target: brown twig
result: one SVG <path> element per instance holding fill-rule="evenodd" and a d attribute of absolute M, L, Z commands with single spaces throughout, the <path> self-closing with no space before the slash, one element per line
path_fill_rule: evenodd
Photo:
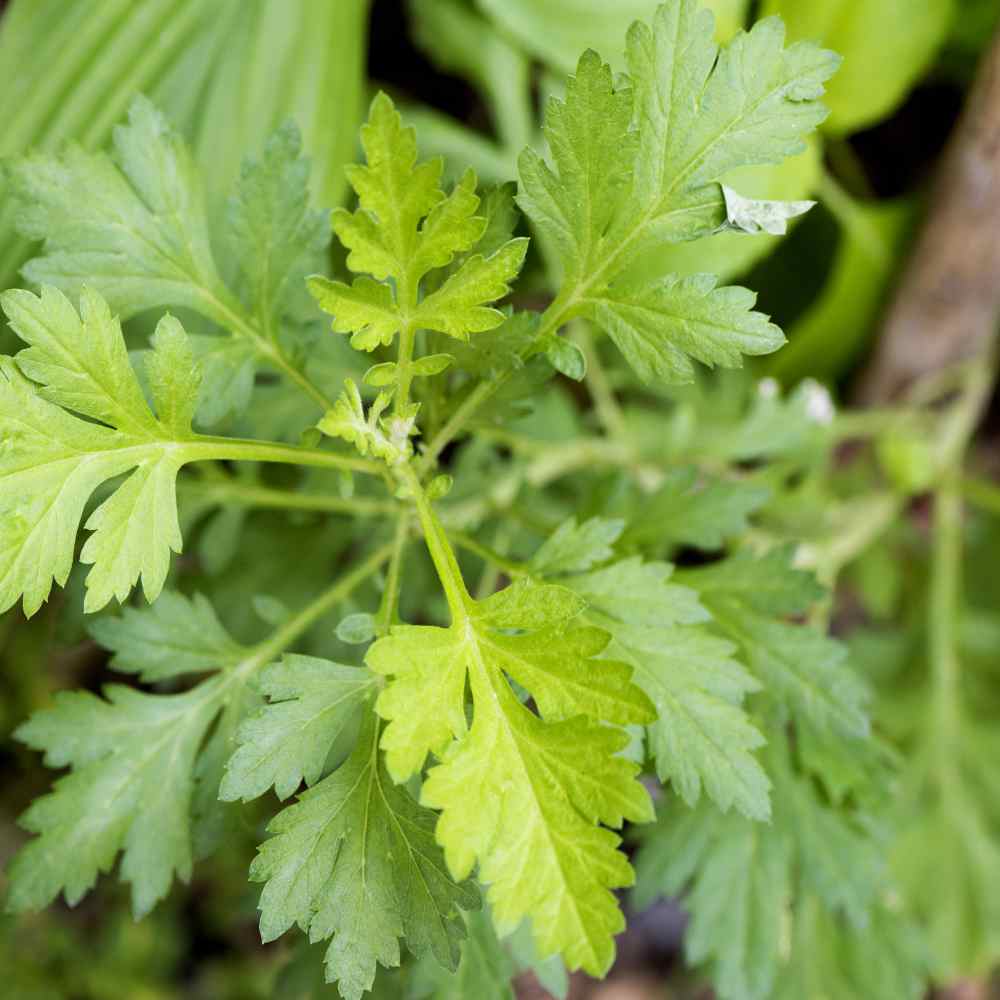
<path fill-rule="evenodd" d="M 875 354 L 863 377 L 858 394 L 868 404 L 892 399 L 918 378 L 980 353 L 995 331 L 1000 314 L 1000 32 L 982 60 L 964 112 L 947 148 L 923 227 L 890 304 Z"/>

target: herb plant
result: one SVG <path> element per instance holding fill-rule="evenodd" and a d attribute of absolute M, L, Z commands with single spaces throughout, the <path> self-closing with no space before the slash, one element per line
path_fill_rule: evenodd
<path fill-rule="evenodd" d="M 113 152 L 28 155 L 11 171 L 22 234 L 45 243 L 23 274 L 40 291 L 8 290 L 0 302 L 23 347 L 0 372 L 0 608 L 36 613 L 57 584 L 90 615 L 89 633 L 135 683 L 62 694 L 18 729 L 18 738 L 66 773 L 22 818 L 32 837 L 11 864 L 8 906 L 18 912 L 81 899 L 118 860 L 138 918 L 253 819 L 267 822 L 252 869 L 265 941 L 298 927 L 322 947 L 326 978 L 342 995 L 508 997 L 513 973 L 529 965 L 558 993 L 567 969 L 605 975 L 624 921 L 619 891 L 637 882 L 636 899 L 688 890 L 688 959 L 707 967 L 721 998 L 805 997 L 822 956 L 835 955 L 841 995 L 914 996 L 926 964 L 884 862 L 884 794 L 895 760 L 869 723 L 870 693 L 829 631 L 827 589 L 850 556 L 796 545 L 791 480 L 822 481 L 838 438 L 828 395 L 814 384 L 783 397 L 774 383 L 704 373 L 778 350 L 784 339 L 746 289 L 642 268 L 656 249 L 726 232 L 779 234 L 812 203 L 752 200 L 728 185 L 732 170 L 793 156 L 827 114 L 820 99 L 839 59 L 811 42 L 786 45 L 781 21 L 767 18 L 719 50 L 711 16 L 693 0 L 671 0 L 627 34 L 625 75 L 588 50 L 544 117 L 548 154 L 524 150 L 517 184 L 480 190 L 471 170 L 446 185 L 441 159 L 419 161 L 416 136 L 381 92 L 361 132 L 365 163 L 348 169 L 357 209 L 313 210 L 297 129 L 284 125 L 244 166 L 224 218 L 210 221 L 191 153 L 152 104 L 139 98 L 114 134 Z M 592 332 L 606 335 L 654 406 L 625 427 Z M 603 431 L 566 418 L 561 388 L 587 376 Z M 529 252 L 553 279 L 545 309 L 527 309 L 539 290 L 517 280 Z M 331 227 L 352 277 L 329 277 Z M 657 440 L 661 460 L 645 458 L 641 440 Z M 285 806 L 247 805 L 272 792 Z"/>

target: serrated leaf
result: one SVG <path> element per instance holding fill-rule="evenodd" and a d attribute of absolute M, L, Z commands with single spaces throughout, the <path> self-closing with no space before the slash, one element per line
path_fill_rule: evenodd
<path fill-rule="evenodd" d="M 528 241 L 524 238 L 514 238 L 487 258 L 477 254 L 470 257 L 437 289 L 421 301 L 413 315 L 413 322 L 417 327 L 439 331 L 460 340 L 467 340 L 471 334 L 484 332 L 499 326 L 504 320 L 504 314 L 490 304 L 506 295 L 510 289 L 510 283 L 520 270 L 526 253 Z"/>
<path fill-rule="evenodd" d="M 33 239 L 45 239 L 44 255 L 29 261 L 23 272 L 33 282 L 53 285 L 74 298 L 80 297 L 86 284 L 98 288 L 113 310 L 125 319 L 143 310 L 171 305 L 204 310 L 203 295 L 218 291 L 221 284 L 211 250 L 199 176 L 185 144 L 148 100 L 137 96 L 130 107 L 128 124 L 114 128 L 114 159 L 103 153 L 88 153 L 74 147 L 58 158 L 45 154 L 33 154 L 14 166 L 15 188 L 19 198 L 21 232 Z"/>
<path fill-rule="evenodd" d="M 362 275 L 351 285 L 314 278 L 310 286 L 322 309 L 334 315 L 333 329 L 352 334 L 352 345 L 365 351 L 390 343 L 399 330 L 427 329 L 442 332 L 461 340 L 499 326 L 504 316 L 492 303 L 506 295 L 523 262 L 527 241 L 513 238 L 497 245 L 494 238 L 487 247 L 489 254 L 469 253 L 485 234 L 489 220 L 477 212 L 480 205 L 474 173 L 469 169 L 447 195 L 439 186 L 442 168 L 440 159 L 418 164 L 415 133 L 405 126 L 388 96 L 380 92 L 372 102 L 368 123 L 361 130 L 367 163 L 351 168 L 348 175 L 361 203 L 355 212 L 336 211 L 332 226 L 348 252 L 347 267 Z M 454 265 L 454 269 L 439 285 L 436 280 L 422 284 L 429 274 Z"/>
<path fill-rule="evenodd" d="M 734 808 L 751 819 L 767 821 L 771 815 L 770 796 L 771 782 L 753 752 L 765 744 L 765 739 L 741 706 L 745 696 L 761 686 L 732 656 L 736 646 L 693 627 L 651 629 L 634 627 L 616 628 L 612 652 L 633 665 L 635 682 L 644 689 L 657 708 L 658 719 L 646 729 L 660 779 L 669 781 L 688 806 L 694 806 L 703 790 L 722 811 Z"/>
<path fill-rule="evenodd" d="M 260 678 L 259 687 L 268 702 L 256 715 L 244 721 L 236 735 L 237 749 L 228 762 L 219 792 L 219 799 L 248 801 L 261 795 L 273 786 L 279 799 L 285 800 L 304 782 L 310 787 L 318 781 L 334 740 L 350 718 L 375 692 L 376 678 L 366 670 L 341 665 L 328 660 L 287 653 L 281 661 L 266 668 Z"/>
<path fill-rule="evenodd" d="M 546 107 L 544 131 L 554 162 L 554 170 L 529 146 L 518 161 L 522 187 L 518 201 L 523 210 L 542 228 L 558 249 L 564 265 L 563 281 L 578 281 L 594 266 L 597 247 L 611 221 L 634 166 L 637 134 L 629 130 L 632 114 L 632 90 L 614 88 L 611 69 L 590 49 L 581 56 L 574 76 L 568 77 L 565 99 L 551 98 Z"/>
<path fill-rule="evenodd" d="M 330 240 L 328 212 L 310 210 L 309 204 L 309 162 L 301 156 L 301 136 L 294 122 L 286 122 L 268 139 L 259 159 L 248 157 L 244 161 L 234 193 L 229 203 L 227 219 L 231 245 L 248 289 L 248 297 L 264 331 L 272 331 L 299 294 L 304 277 L 322 265 L 322 258 Z"/>
<path fill-rule="evenodd" d="M 326 956 L 327 981 L 336 982 L 344 1000 L 358 1000 L 372 985 L 378 964 L 392 968 L 400 963 L 400 937 L 417 957 L 428 952 L 446 968 L 457 968 L 464 928 L 458 907 L 473 909 L 480 903 L 474 888 L 454 882 L 445 869 L 441 853 L 433 839 L 433 814 L 417 805 L 405 790 L 394 785 L 380 763 L 377 747 L 379 727 L 370 715 L 353 753 L 342 766 L 277 815 L 268 828 L 273 836 L 262 844 L 251 868 L 251 879 L 265 883 L 260 900 L 262 937 L 269 942 L 297 923 L 316 941 L 332 937 Z"/>
<path fill-rule="evenodd" d="M 765 315 L 752 311 L 756 296 L 746 289 L 734 286 L 718 288 L 712 275 L 696 275 L 686 277 L 668 276 L 647 284 L 632 285 L 625 283 L 613 285 L 601 294 L 587 299 L 583 305 L 587 314 L 606 331 L 641 378 L 648 382 L 683 383 L 694 379 L 693 359 L 709 366 L 740 367 L 744 355 L 763 355 L 777 350 L 785 341 L 784 335 Z"/>
<path fill-rule="evenodd" d="M 631 881 L 627 862 L 616 849 L 617 837 L 595 824 L 620 825 L 624 817 L 641 820 L 650 814 L 645 791 L 634 781 L 635 765 L 615 755 L 628 740 L 620 730 L 595 724 L 597 719 L 620 723 L 650 720 L 649 702 L 634 689 L 622 664 L 593 658 L 608 642 L 600 629 L 571 627 L 581 602 L 566 589 L 523 581 L 480 604 L 469 604 L 466 617 L 447 629 L 400 625 L 370 648 L 366 663 L 376 672 L 392 677 L 376 704 L 379 714 L 390 721 L 382 741 L 390 770 L 400 781 L 420 768 L 428 752 L 436 752 L 443 761 L 431 769 L 423 786 L 422 802 L 443 812 L 436 831 L 453 873 L 464 878 L 477 861 L 499 927 L 512 929 L 526 916 L 531 916 L 540 954 L 562 953 L 570 965 L 602 973 L 613 958 L 612 936 L 621 926 L 621 916 L 608 889 Z M 511 689 L 508 676 L 530 690 L 542 717 L 523 706 Z M 471 727 L 465 715 L 465 683 L 471 686 L 473 705 Z M 414 703 L 424 707 L 419 716 L 411 711 Z"/>
<path fill-rule="evenodd" d="M 148 608 L 125 607 L 120 616 L 99 617 L 88 624 L 88 631 L 98 643 L 113 653 L 110 665 L 118 671 L 137 674 L 142 681 L 154 682 L 186 674 L 214 671 L 238 663 L 248 652 L 247 648 L 236 642 L 220 622 L 210 602 L 201 593 L 189 598 L 175 591 L 167 590 Z"/>
<path fill-rule="evenodd" d="M 649 746 L 655 756 L 659 778 L 672 782 L 679 795 L 693 807 L 703 789 L 723 811 L 732 807 L 757 820 L 770 818 L 769 781 L 754 753 L 765 741 L 740 705 L 746 695 L 761 686 L 731 655 L 737 647 L 690 626 L 709 617 L 692 590 L 668 582 L 673 568 L 665 563 L 645 563 L 636 556 L 598 568 L 556 577 L 586 601 L 585 619 L 609 631 L 613 639 L 606 654 L 631 664 L 634 678 L 656 707 L 658 718 L 647 727 Z M 577 554 L 569 543 L 610 527 L 615 538 L 623 529 L 623 522 L 594 519 L 577 529 L 573 520 L 564 523 L 530 563 L 535 572 L 562 572 L 562 565 L 547 571 L 544 555 L 548 547 L 556 557 L 564 549 L 571 558 Z M 566 559 L 569 570 L 590 565 L 590 552 L 602 560 L 611 555 L 611 549 L 594 547 L 583 560 Z"/>
<path fill-rule="evenodd" d="M 614 551 L 612 547 L 621 535 L 625 522 L 616 519 L 592 518 L 580 524 L 573 517 L 562 523 L 534 554 L 529 565 L 532 572 L 542 576 L 551 576 L 584 571 L 611 558 Z"/>
<path fill-rule="evenodd" d="M 157 412 L 150 411 L 129 361 L 119 325 L 100 296 L 85 289 L 79 317 L 63 294 L 47 286 L 39 296 L 20 290 L 5 292 L 1 302 L 14 331 L 30 345 L 13 361 L 5 360 L 0 375 L 0 424 L 6 444 L 0 458 L 3 520 L 0 529 L 0 608 L 6 609 L 22 597 L 26 613 L 33 614 L 47 597 L 53 582 L 64 584 L 72 565 L 75 538 L 85 505 L 100 484 L 128 472 L 128 477 L 89 517 L 85 526 L 92 532 L 79 555 L 82 562 L 94 564 L 87 577 L 86 611 L 98 610 L 114 597 L 122 602 L 139 579 L 148 600 L 154 600 L 164 585 L 171 554 L 182 549 L 174 485 L 179 468 L 191 458 L 180 445 L 193 437 L 189 421 L 197 391 L 198 371 L 179 324 L 168 317 L 161 321 L 146 363 Z"/>
<path fill-rule="evenodd" d="M 99 873 L 109 871 L 119 851 L 123 851 L 121 877 L 132 884 L 132 907 L 138 918 L 166 895 L 175 873 L 185 881 L 190 875 L 192 862 L 190 815 L 195 760 L 206 731 L 219 708 L 225 685 L 215 678 L 182 695 L 148 695 L 116 684 L 107 688 L 105 701 L 83 691 L 58 694 L 52 708 L 36 714 L 18 730 L 17 737 L 34 749 L 44 750 L 48 767 L 73 766 L 72 772 L 55 783 L 54 791 L 35 801 L 19 821 L 27 830 L 39 835 L 17 854 L 10 871 L 8 906 L 17 911 L 44 908 L 61 890 L 72 906 L 93 886 Z"/>
<path fill-rule="evenodd" d="M 769 997 L 779 967 L 786 912 L 792 890 L 793 846 L 786 832 L 731 814 L 725 815 L 705 804 L 681 815 L 676 810 L 663 811 L 657 825 L 644 831 L 642 847 L 636 859 L 639 906 L 647 904 L 660 894 L 675 895 L 691 883 L 684 903 L 691 916 L 685 938 L 685 953 L 689 962 L 710 964 L 713 982 L 722 1000 L 764 1000 Z"/>
<path fill-rule="evenodd" d="M 546 115 L 546 133 L 552 154 L 552 167 L 530 151 L 520 161 L 522 207 L 556 249 L 567 282 L 561 296 L 607 331 L 643 378 L 687 382 L 692 376 L 692 360 L 734 366 L 744 354 L 769 353 L 782 344 L 783 336 L 765 317 L 751 312 L 753 297 L 743 289 L 716 289 L 712 279 L 668 277 L 649 284 L 627 279 L 628 269 L 654 248 L 715 233 L 727 223 L 721 180 L 734 168 L 777 162 L 804 149 L 803 137 L 823 120 L 826 113 L 818 99 L 839 61 L 833 54 L 803 43 L 784 48 L 784 29 L 776 19 L 764 20 L 720 50 L 713 41 L 713 17 L 694 0 L 681 0 L 660 6 L 650 25 L 638 21 L 629 31 L 627 42 L 628 82 L 616 88 L 610 71 L 593 52 L 584 53 L 564 100 L 551 102 Z"/>
<path fill-rule="evenodd" d="M 750 482 L 699 474 L 693 467 L 672 469 L 655 495 L 643 498 L 637 514 L 630 523 L 625 540 L 634 544 L 687 544 L 706 550 L 720 549 L 728 539 L 740 536 L 748 529 L 748 516 L 761 508 L 770 497 L 770 491 L 765 487 Z"/>

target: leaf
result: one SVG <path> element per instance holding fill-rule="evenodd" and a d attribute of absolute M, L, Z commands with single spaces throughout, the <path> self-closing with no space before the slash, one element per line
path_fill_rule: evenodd
<path fill-rule="evenodd" d="M 568 78 L 565 99 L 550 98 L 546 108 L 544 131 L 554 162 L 554 171 L 530 146 L 522 153 L 519 163 L 522 188 L 518 203 L 555 244 L 565 265 L 564 281 L 580 281 L 595 265 L 594 256 L 634 167 L 637 135 L 629 130 L 632 113 L 632 91 L 614 88 L 611 70 L 592 49 L 581 56 L 574 75 Z"/>
<path fill-rule="evenodd" d="M 268 829 L 274 835 L 262 844 L 251 868 L 251 879 L 265 883 L 260 899 L 262 939 L 271 941 L 298 923 L 313 941 L 333 937 L 326 955 L 327 981 L 337 982 L 344 1000 L 356 1000 L 373 985 L 377 964 L 390 967 L 400 964 L 400 937 L 417 957 L 429 951 L 445 968 L 457 968 L 464 928 L 458 908 L 471 909 L 479 904 L 474 888 L 456 883 L 447 875 L 440 850 L 433 842 L 433 814 L 415 804 L 404 789 L 395 786 L 380 763 L 377 748 L 379 727 L 370 715 L 355 750 L 344 764 L 275 817 Z"/>
<path fill-rule="evenodd" d="M 221 283 L 212 254 L 199 177 L 185 144 L 148 100 L 137 96 L 130 106 L 128 125 L 114 128 L 115 158 L 71 147 L 62 157 L 34 153 L 13 166 L 14 184 L 20 207 L 20 229 L 29 239 L 44 239 L 43 255 L 28 262 L 23 272 L 31 282 L 53 285 L 76 299 L 87 284 L 98 288 L 113 310 L 126 319 L 146 309 L 171 305 L 205 311 L 204 296 L 218 293 Z"/>
<path fill-rule="evenodd" d="M 795 545 L 777 545 L 760 555 L 747 548 L 740 549 L 727 558 L 700 568 L 679 571 L 677 581 L 691 587 L 708 600 L 732 600 L 765 615 L 783 616 L 804 614 L 825 594 L 824 588 L 818 584 L 812 573 L 794 567 Z"/>
<path fill-rule="evenodd" d="M 430 1000 L 466 1000 L 471 997 L 480 997 L 486 1000 L 515 1000 L 512 983 L 515 973 L 515 966 L 503 943 L 498 940 L 488 909 L 484 909 L 466 914 L 467 937 L 462 946 L 461 957 L 457 970 L 451 972 L 437 964 L 424 960 L 414 972 L 414 992 L 416 996 Z"/>
<path fill-rule="evenodd" d="M 359 207 L 352 213 L 342 209 L 333 214 L 333 229 L 348 252 L 347 267 L 362 275 L 350 285 L 315 277 L 309 285 L 321 308 L 333 315 L 333 330 L 352 334 L 352 345 L 365 351 L 391 343 L 398 330 L 433 329 L 465 341 L 471 334 L 491 330 L 504 320 L 492 302 L 505 296 L 525 257 L 527 240 L 516 238 L 491 247 L 491 255 L 467 255 L 438 288 L 420 287 L 430 272 L 449 267 L 458 257 L 472 250 L 487 230 L 487 217 L 477 214 L 480 205 L 474 173 L 469 169 L 447 195 L 439 186 L 443 166 L 439 159 L 418 164 L 415 133 L 405 126 L 388 96 L 380 92 L 372 102 L 368 121 L 361 133 L 367 163 L 349 168 L 349 179 L 358 195 Z"/>
<path fill-rule="evenodd" d="M 0 609 L 5 610 L 21 598 L 29 616 L 46 600 L 53 582 L 64 584 L 72 567 L 76 534 L 87 500 L 103 482 L 129 472 L 127 478 L 92 513 L 84 525 L 92 532 L 80 552 L 80 562 L 93 564 L 86 581 L 85 611 L 97 611 L 114 597 L 122 602 L 139 579 L 150 602 L 164 586 L 171 554 L 182 549 L 175 494 L 176 472 L 191 456 L 180 444 L 191 439 L 190 422 L 198 387 L 198 371 L 182 329 L 170 316 L 160 321 L 146 365 L 156 413 L 149 409 L 128 359 L 119 324 L 98 294 L 84 290 L 79 317 L 67 299 L 54 288 L 44 287 L 39 297 L 22 290 L 7 291 L 0 299 L 13 330 L 30 345 L 13 360 L 4 360 L 0 374 L 0 428 L 4 441 L 0 464 L 3 498 L 0 502 Z"/>
<path fill-rule="evenodd" d="M 97 617 L 88 626 L 89 634 L 101 645 L 113 653 L 110 665 L 118 671 L 137 674 L 140 680 L 151 683 L 187 674 L 213 671 L 238 663 L 248 652 L 247 648 L 236 642 L 220 622 L 210 602 L 201 593 L 189 598 L 175 591 L 168 590 L 162 593 L 155 603 L 146 608 L 124 607 L 120 616 Z"/>
<path fill-rule="evenodd" d="M 692 964 L 709 963 L 713 982 L 722 1000 L 764 1000 L 769 997 L 779 966 L 786 910 L 792 889 L 793 846 L 786 832 L 732 814 L 724 815 L 704 804 L 692 812 L 663 811 L 657 824 L 643 832 L 642 846 L 636 860 L 639 907 L 650 904 L 659 894 L 676 895 L 690 882 L 691 886 L 684 903 L 691 917 L 685 936 L 685 955 Z"/>
<path fill-rule="evenodd" d="M 728 224 L 720 181 L 735 168 L 778 162 L 805 149 L 803 137 L 823 120 L 826 112 L 818 100 L 838 61 L 834 55 L 802 42 L 784 49 L 784 30 L 777 19 L 764 20 L 720 51 L 713 41 L 713 16 L 692 0 L 660 6 L 650 26 L 638 21 L 628 32 L 627 57 L 631 87 L 615 87 L 610 70 L 591 52 L 582 56 L 565 102 L 552 102 L 545 121 L 554 166 L 529 152 L 521 158 L 522 206 L 547 240 L 555 244 L 567 282 L 562 294 L 570 313 L 587 315 L 608 332 L 642 378 L 684 382 L 692 378 L 691 359 L 709 364 L 738 365 L 743 354 L 766 354 L 784 343 L 780 331 L 752 309 L 754 297 L 744 289 L 716 288 L 714 279 L 701 275 L 644 281 L 627 277 L 630 267 L 663 245 L 710 235 Z"/>
<path fill-rule="evenodd" d="M 119 851 L 123 851 L 121 877 L 132 884 L 132 908 L 137 918 L 146 914 L 168 891 L 174 874 L 187 881 L 192 863 L 190 816 L 194 765 L 202 740 L 219 707 L 224 688 L 222 679 L 212 679 L 181 695 L 148 695 L 116 684 L 105 688 L 106 701 L 86 692 L 58 693 L 52 708 L 38 713 L 15 733 L 23 743 L 45 752 L 49 767 L 73 766 L 70 774 L 56 781 L 53 792 L 35 801 L 20 819 L 22 826 L 38 836 L 22 849 L 11 866 L 8 905 L 14 911 L 33 910 L 47 906 L 61 890 L 72 906 L 93 886 L 99 873 L 109 871 Z"/>
<path fill-rule="evenodd" d="M 693 591 L 668 582 L 673 568 L 665 563 L 645 563 L 637 556 L 578 574 L 572 570 L 592 564 L 589 558 L 567 563 L 568 575 L 558 575 L 565 567 L 543 570 L 586 600 L 585 619 L 611 633 L 608 655 L 631 664 L 635 683 L 647 693 L 658 714 L 646 729 L 660 779 L 672 782 L 677 793 L 692 807 L 697 802 L 703 789 L 723 811 L 733 807 L 754 819 L 770 818 L 769 780 L 752 752 L 764 744 L 764 738 L 740 705 L 746 694 L 760 689 L 759 682 L 731 657 L 736 647 L 691 625 L 709 619 Z M 617 538 L 623 522 L 593 519 L 577 530 L 574 520 L 566 521 L 539 551 L 530 565 L 536 571 L 548 547 L 557 556 L 566 542 L 610 528 Z M 601 561 L 611 556 L 610 548 L 594 553 Z"/>
<path fill-rule="evenodd" d="M 727 540 L 741 535 L 748 529 L 748 516 L 761 508 L 770 497 L 768 489 L 749 482 L 700 475 L 693 467 L 670 470 L 658 492 L 651 497 L 644 497 L 639 511 L 627 530 L 626 541 L 635 544 L 676 544 L 691 545 L 709 551 L 721 548 Z"/>
<path fill-rule="evenodd" d="M 632 626 L 615 630 L 614 653 L 633 665 L 635 681 L 650 697 L 657 709 L 658 719 L 648 727 L 649 744 L 661 779 L 668 780 L 687 805 L 695 806 L 703 790 L 723 812 L 733 807 L 752 820 L 769 820 L 771 813 L 770 794 L 771 782 L 753 752 L 765 744 L 765 739 L 740 705 L 747 694 L 761 689 L 758 681 L 732 657 L 735 646 L 693 627 L 651 629 Z"/>
<path fill-rule="evenodd" d="M 381 416 L 390 402 L 390 392 L 380 393 L 366 415 L 360 393 L 352 379 L 346 378 L 344 382 L 344 390 L 332 409 L 326 413 L 317 426 L 325 435 L 342 438 L 354 444 L 362 456 L 371 454 L 393 464 L 408 457 L 413 451 L 408 437 L 415 432 L 415 410 L 386 419 Z"/>
<path fill-rule="evenodd" d="M 622 533 L 624 522 L 612 519 L 592 518 L 578 525 L 574 517 L 562 523 L 534 554 L 530 563 L 532 572 L 542 576 L 550 576 L 584 571 L 611 558 L 614 551 L 612 547 Z"/>
<path fill-rule="evenodd" d="M 693 380 L 692 358 L 709 366 L 740 367 L 743 355 L 763 355 L 777 350 L 785 341 L 784 335 L 765 315 L 752 311 L 756 296 L 751 291 L 736 286 L 717 288 L 715 276 L 695 275 L 687 277 L 667 276 L 653 283 L 633 286 L 626 284 L 613 285 L 602 294 L 585 301 L 586 314 L 606 331 L 641 378 L 648 382 L 684 383 Z"/>
<path fill-rule="evenodd" d="M 368 671 L 309 656 L 286 654 L 281 661 L 266 668 L 260 679 L 260 689 L 269 701 L 259 712 L 242 723 L 236 736 L 238 748 L 228 761 L 218 796 L 225 801 L 255 799 L 273 786 L 279 799 L 287 799 L 303 781 L 311 787 L 318 781 L 336 736 L 356 712 L 374 693 L 376 680 Z"/>
<path fill-rule="evenodd" d="M 470 257 L 437 289 L 421 301 L 414 312 L 412 321 L 417 327 L 439 331 L 461 340 L 467 340 L 470 334 L 486 332 L 500 325 L 504 319 L 504 313 L 489 304 L 507 295 L 510 290 L 510 282 L 519 274 L 527 249 L 528 239 L 517 238 L 509 241 L 487 259 L 478 254 Z"/>
<path fill-rule="evenodd" d="M 250 300 L 264 330 L 272 330 L 289 308 L 291 298 L 299 294 L 305 276 L 323 266 L 323 256 L 330 240 L 328 213 L 309 209 L 309 162 L 301 156 L 301 138 L 295 123 L 287 122 L 269 138 L 259 160 L 246 158 L 228 210 L 229 234 L 235 257 L 248 287 Z"/>
<path fill-rule="evenodd" d="M 442 762 L 430 769 L 422 789 L 422 803 L 443 811 L 436 830 L 452 872 L 461 879 L 477 864 L 501 933 L 531 916 L 540 955 L 561 952 L 569 965 L 602 974 L 613 959 L 613 936 L 622 926 L 621 916 L 609 889 L 632 881 L 625 857 L 615 850 L 619 838 L 596 824 L 619 826 L 625 817 L 641 821 L 650 814 L 647 794 L 634 780 L 636 766 L 616 755 L 628 741 L 624 733 L 597 720 L 621 724 L 650 721 L 651 705 L 629 681 L 629 670 L 617 661 L 593 659 L 608 643 L 601 629 L 572 627 L 581 602 L 565 588 L 523 581 L 468 609 L 449 629 L 399 625 L 369 649 L 367 662 L 372 671 L 392 677 L 375 706 L 389 722 L 382 741 L 390 772 L 400 781 L 421 768 L 428 751 L 438 754 Z M 522 704 L 511 689 L 508 676 L 533 694 L 540 716 Z M 473 705 L 471 726 L 466 719 L 465 688 L 469 682 Z"/>

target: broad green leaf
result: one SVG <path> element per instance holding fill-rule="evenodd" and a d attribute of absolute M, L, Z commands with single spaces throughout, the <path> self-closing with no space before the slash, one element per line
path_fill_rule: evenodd
<path fill-rule="evenodd" d="M 259 685 L 269 704 L 244 722 L 236 735 L 237 749 L 228 762 L 219 793 L 220 799 L 248 801 L 261 795 L 273 786 L 279 799 L 287 799 L 304 782 L 311 787 L 318 781 L 334 740 L 359 707 L 375 694 L 376 679 L 368 671 L 309 656 L 286 654 L 281 661 L 268 667 L 261 676 Z"/>
<path fill-rule="evenodd" d="M 8 608 L 22 597 L 26 614 L 34 613 L 49 594 L 52 583 L 64 584 L 73 564 L 75 538 L 85 505 L 100 484 L 129 472 L 128 477 L 92 512 L 85 525 L 90 532 L 79 559 L 93 565 L 87 577 L 86 611 L 97 611 L 113 598 L 123 601 L 138 580 L 150 602 L 161 592 L 173 553 L 182 549 L 175 494 L 176 472 L 191 457 L 181 445 L 192 438 L 190 419 L 198 389 L 198 370 L 181 327 L 169 316 L 160 321 L 146 367 L 156 413 L 149 409 L 129 362 L 119 324 L 101 297 L 84 289 L 79 316 L 65 296 L 48 286 L 37 296 L 21 290 L 7 291 L 0 300 L 13 329 L 29 346 L 13 360 L 5 359 L 0 377 L 0 426 L 7 445 L 0 457 L 2 524 L 0 531 L 0 609 Z"/>
<path fill-rule="evenodd" d="M 401 781 L 419 769 L 430 751 L 442 760 L 427 773 L 421 801 L 442 812 L 436 832 L 452 871 L 461 879 L 478 863 L 499 930 L 512 930 L 526 916 L 531 917 L 539 954 L 562 953 L 568 964 L 601 975 L 613 960 L 613 936 L 623 924 L 610 889 L 631 882 L 629 865 L 615 848 L 619 839 L 600 825 L 619 826 L 625 818 L 641 821 L 650 815 L 647 794 L 634 780 L 635 766 L 615 754 L 628 742 L 623 732 L 597 721 L 622 724 L 648 722 L 653 716 L 648 700 L 629 681 L 630 670 L 619 662 L 593 658 L 607 646 L 608 634 L 598 628 L 572 626 L 582 602 L 565 588 L 522 581 L 481 603 L 470 604 L 465 617 L 448 628 L 398 626 L 371 647 L 366 660 L 372 671 L 392 677 L 375 706 L 388 723 L 382 743 L 391 773 Z M 508 677 L 532 693 L 540 715 L 536 715 L 514 695 Z M 465 685 L 471 686 L 473 706 L 470 726 L 465 711 Z"/>
<path fill-rule="evenodd" d="M 225 690 L 222 679 L 213 679 L 182 695 L 148 695 L 117 684 L 107 687 L 104 700 L 83 691 L 58 694 L 53 707 L 37 714 L 17 731 L 18 738 L 34 749 L 44 750 L 48 767 L 72 766 L 72 772 L 56 781 L 53 791 L 33 803 L 19 822 L 37 836 L 16 857 L 11 868 L 8 904 L 15 911 L 42 909 L 62 891 L 72 906 L 95 884 L 98 874 L 110 870 L 119 851 L 123 851 L 121 877 L 132 885 L 132 908 L 137 918 L 144 915 L 168 892 L 175 872 L 183 881 L 190 877 L 192 861 L 190 816 L 196 756 Z"/>
<path fill-rule="evenodd" d="M 118 671 L 137 674 L 143 682 L 154 682 L 190 673 L 211 672 L 238 663 L 249 651 L 233 639 L 219 620 L 210 602 L 201 593 L 189 598 L 175 591 L 167 590 L 148 608 L 138 609 L 126 606 L 120 616 L 100 616 L 88 624 L 88 631 L 98 643 L 113 653 L 110 665 Z"/>
<path fill-rule="evenodd" d="M 428 952 L 446 968 L 456 969 L 465 930 L 458 908 L 473 909 L 480 903 L 475 889 L 451 880 L 433 838 L 433 814 L 417 805 L 405 790 L 395 785 L 384 770 L 377 749 L 379 726 L 370 715 L 354 752 L 342 766 L 277 815 L 268 828 L 273 836 L 262 844 L 251 869 L 251 879 L 265 883 L 260 900 L 262 937 L 269 942 L 297 924 L 315 940 L 333 937 L 326 954 L 327 981 L 336 982 L 344 1000 L 357 1000 L 372 986 L 378 964 L 392 968 L 400 963 L 400 937 L 417 957 Z"/>
<path fill-rule="evenodd" d="M 830 84 L 827 100 L 831 112 L 826 128 L 838 134 L 848 133 L 872 124 L 891 113 L 922 76 L 947 36 L 955 6 L 952 0 L 929 0 L 916 4 L 901 0 L 816 0 L 807 4 L 791 0 L 764 0 L 763 13 L 780 15 L 787 25 L 790 37 L 821 41 L 844 57 L 844 66 Z"/>

